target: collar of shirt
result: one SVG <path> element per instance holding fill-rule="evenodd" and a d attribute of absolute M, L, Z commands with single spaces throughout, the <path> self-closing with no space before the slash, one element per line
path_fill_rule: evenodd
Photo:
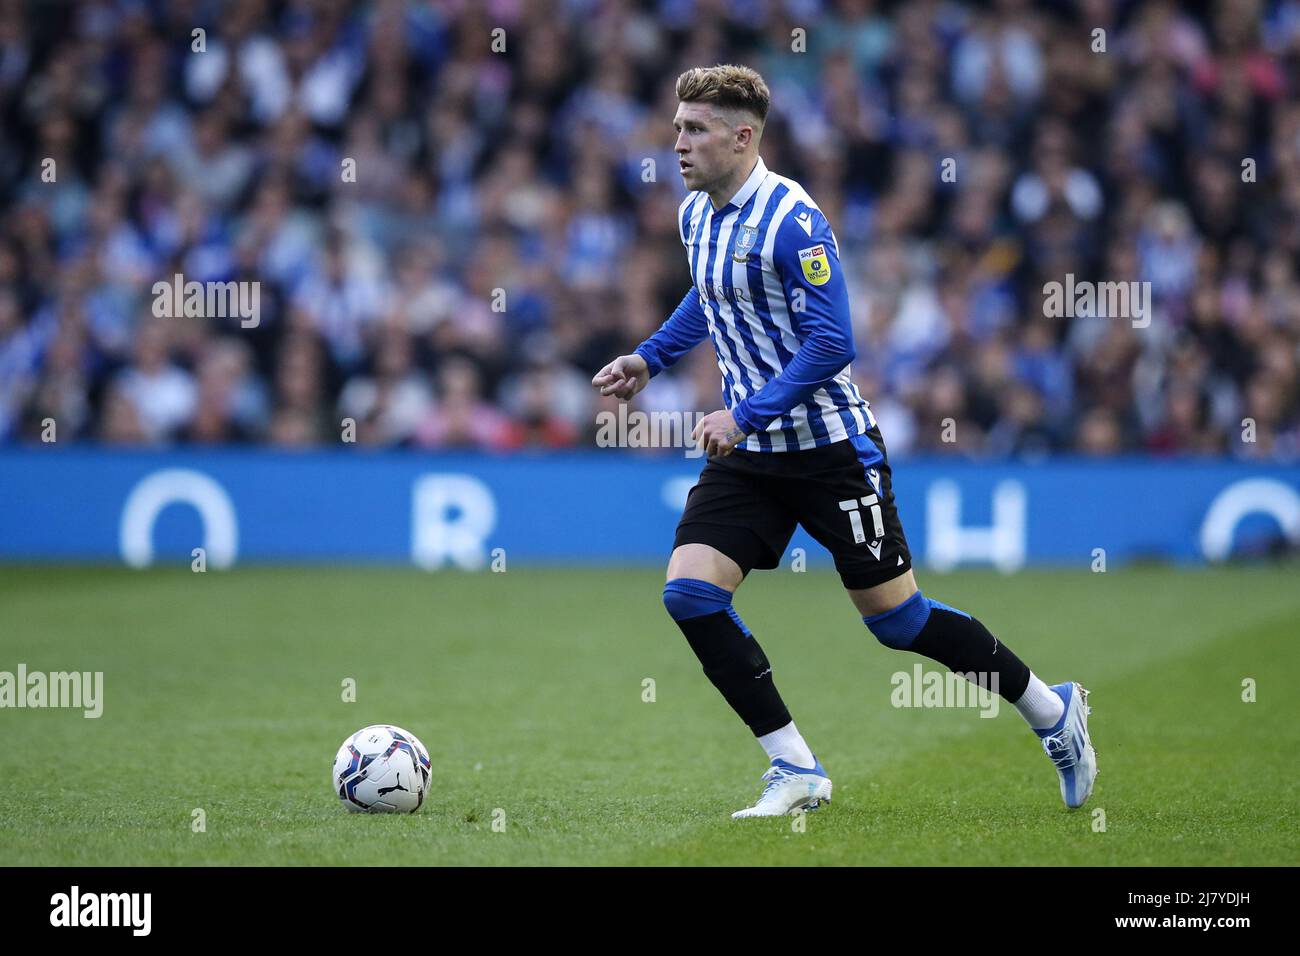
<path fill-rule="evenodd" d="M 759 157 L 749 177 L 727 204 L 717 210 L 718 214 L 729 212 L 732 208 L 741 209 L 744 205 L 757 190 L 768 172 L 763 160 Z"/>

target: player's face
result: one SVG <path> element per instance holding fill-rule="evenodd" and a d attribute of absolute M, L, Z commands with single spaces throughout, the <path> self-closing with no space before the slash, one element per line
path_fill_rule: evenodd
<path fill-rule="evenodd" d="M 674 127 L 678 133 L 675 149 L 679 157 L 679 170 L 687 189 L 709 191 L 713 184 L 723 182 L 733 175 L 735 166 L 740 162 L 741 153 L 736 150 L 735 131 L 710 103 L 680 103 L 674 121 Z"/>

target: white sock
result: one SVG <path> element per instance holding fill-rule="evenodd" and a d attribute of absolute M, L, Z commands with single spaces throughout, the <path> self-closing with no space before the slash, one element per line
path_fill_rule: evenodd
<path fill-rule="evenodd" d="M 1058 694 L 1031 672 L 1028 685 L 1023 695 L 1014 705 L 1033 729 L 1049 729 L 1059 722 L 1064 712 L 1064 703 Z"/>
<path fill-rule="evenodd" d="M 808 746 L 792 721 L 783 727 L 757 739 L 771 760 L 780 759 L 802 768 L 813 768 L 816 762 Z"/>

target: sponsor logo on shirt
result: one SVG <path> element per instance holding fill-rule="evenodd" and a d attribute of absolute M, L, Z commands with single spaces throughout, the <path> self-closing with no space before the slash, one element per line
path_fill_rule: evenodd
<path fill-rule="evenodd" d="M 804 276 L 811 285 L 818 286 L 825 285 L 831 275 L 830 263 L 823 243 L 811 247 L 799 250 L 798 255 Z"/>

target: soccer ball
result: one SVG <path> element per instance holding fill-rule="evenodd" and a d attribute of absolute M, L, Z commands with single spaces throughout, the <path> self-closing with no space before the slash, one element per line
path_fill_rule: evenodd
<path fill-rule="evenodd" d="M 427 749 L 413 734 L 393 725 L 380 724 L 366 727 L 349 736 L 340 747 L 333 763 L 333 789 L 345 806 L 353 812 L 413 812 L 420 807 L 427 793 L 430 776 L 430 760 Z"/>

